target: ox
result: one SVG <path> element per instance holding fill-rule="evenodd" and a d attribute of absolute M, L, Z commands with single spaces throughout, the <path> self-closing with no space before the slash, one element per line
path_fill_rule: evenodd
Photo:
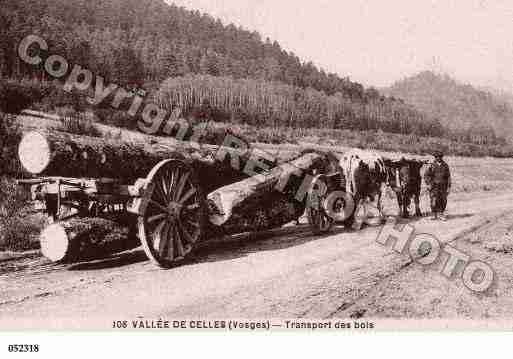
<path fill-rule="evenodd" d="M 420 207 L 420 196 L 422 179 L 420 170 L 427 161 L 422 161 L 404 158 L 397 161 L 385 159 L 385 163 L 388 174 L 388 185 L 393 189 L 396 194 L 399 210 L 399 215 L 406 219 L 409 215 L 409 208 L 412 198 L 415 205 L 415 215 L 420 217 L 422 214 Z"/>
<path fill-rule="evenodd" d="M 384 159 L 380 156 L 372 152 L 355 149 L 344 154 L 340 162 L 344 174 L 346 187 L 346 192 L 351 193 L 354 197 L 356 208 L 359 208 L 365 200 L 374 201 L 377 195 L 377 206 L 381 217 L 382 215 L 382 207 L 381 202 L 382 190 L 382 186 L 387 180 L 387 173 Z"/>

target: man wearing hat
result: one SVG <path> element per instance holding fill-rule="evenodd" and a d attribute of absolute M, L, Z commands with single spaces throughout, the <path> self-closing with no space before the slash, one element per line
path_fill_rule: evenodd
<path fill-rule="evenodd" d="M 433 214 L 432 219 L 445 221 L 446 219 L 445 212 L 447 204 L 447 198 L 451 188 L 451 176 L 449 166 L 443 159 L 443 153 L 440 151 L 433 152 L 434 160 L 429 166 L 425 173 L 424 178 L 429 190 L 430 196 L 431 209 Z"/>

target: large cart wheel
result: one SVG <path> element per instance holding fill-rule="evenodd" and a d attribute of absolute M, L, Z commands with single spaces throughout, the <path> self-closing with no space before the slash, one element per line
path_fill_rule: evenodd
<path fill-rule="evenodd" d="M 349 193 L 345 192 L 340 184 L 340 176 L 336 173 L 331 175 L 319 175 L 315 177 L 311 184 L 309 192 L 307 212 L 308 220 L 314 234 L 322 234 L 330 231 L 334 223 L 342 223 L 347 226 L 351 224 L 354 220 L 355 208 L 354 197 Z M 323 186 L 327 189 L 322 190 Z"/>
<path fill-rule="evenodd" d="M 138 220 L 139 236 L 145 252 L 149 259 L 161 267 L 168 268 L 189 254 L 203 235 L 204 226 L 206 215 L 206 201 L 193 169 L 185 161 L 178 159 L 163 160 L 154 167 L 147 177 L 146 187 L 148 191 L 146 208 Z"/>

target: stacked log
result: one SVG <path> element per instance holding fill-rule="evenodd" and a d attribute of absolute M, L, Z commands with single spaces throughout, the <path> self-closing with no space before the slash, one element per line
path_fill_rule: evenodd
<path fill-rule="evenodd" d="M 209 221 L 216 226 L 222 226 L 226 233 L 238 233 L 253 230 L 262 230 L 279 227 L 300 217 L 305 209 L 307 192 L 315 171 L 325 172 L 328 165 L 328 159 L 326 155 L 321 153 L 309 152 L 291 161 L 276 167 L 264 174 L 255 176 L 220 188 L 208 194 L 209 214 Z"/>
<path fill-rule="evenodd" d="M 134 220 L 124 221 L 117 218 L 115 221 L 104 218 L 74 218 L 69 220 L 52 224 L 44 229 L 40 236 L 41 251 L 44 256 L 55 262 L 74 262 L 85 260 L 100 259 L 112 254 L 136 248 L 141 245 L 137 237 L 135 229 L 130 223 Z"/>
<path fill-rule="evenodd" d="M 284 194 L 277 192 L 271 192 L 261 196 L 259 200 L 250 200 L 242 202 L 234 208 L 233 212 L 229 219 L 221 226 L 214 226 L 216 229 L 214 233 L 221 235 L 229 235 L 250 232 L 262 231 L 280 227 L 301 217 L 305 209 L 305 203 L 301 201 L 292 200 Z"/>
<path fill-rule="evenodd" d="M 203 189 L 207 193 L 220 187 L 248 177 L 242 170 L 251 158 L 249 151 L 240 151 L 236 149 L 212 146 L 208 148 L 199 148 L 180 144 L 163 146 L 151 140 L 148 135 L 148 143 L 131 143 L 117 140 L 77 135 L 57 131 L 43 132 L 30 131 L 25 133 L 18 147 L 18 157 L 22 166 L 29 175 L 81 178 L 110 178 L 119 179 L 126 184 L 132 184 L 139 178 L 145 178 L 154 166 L 163 159 L 178 158 L 189 161 L 199 175 Z M 267 163 L 272 167 L 275 163 Z"/>

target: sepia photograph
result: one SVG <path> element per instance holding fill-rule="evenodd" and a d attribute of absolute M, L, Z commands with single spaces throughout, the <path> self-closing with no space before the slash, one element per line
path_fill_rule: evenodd
<path fill-rule="evenodd" d="M 219 332 L 362 333 L 388 331 L 512 331 L 513 325 L 513 2 L 484 0 L 439 1 L 317 0 L 0 0 L 0 331 Z M 0 352 L 38 352 L 42 348 L 35 342 L 12 342 Z"/>

